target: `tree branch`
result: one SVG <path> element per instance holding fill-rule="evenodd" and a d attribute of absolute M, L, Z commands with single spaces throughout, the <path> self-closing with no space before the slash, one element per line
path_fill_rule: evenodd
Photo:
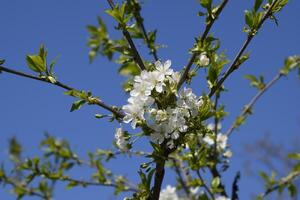
<path fill-rule="evenodd" d="M 4 177 L 3 175 L 2 180 L 0 180 L 0 184 L 1 182 L 1 181 L 6 184 L 8 184 L 15 188 L 21 188 L 25 191 L 27 195 L 32 196 L 36 196 L 42 198 L 40 199 L 51 200 L 51 198 L 43 194 L 36 192 L 31 188 L 26 187 L 24 184 L 20 183 L 19 182 L 5 176 Z"/>
<path fill-rule="evenodd" d="M 217 156 L 217 148 L 218 144 L 217 143 L 218 131 L 218 127 L 219 119 L 217 115 L 215 113 L 214 120 L 214 131 L 215 135 L 214 140 L 214 158 L 218 157 Z M 220 97 L 220 94 L 218 94 L 215 96 L 214 111 L 217 112 L 218 106 L 218 101 Z"/>
<path fill-rule="evenodd" d="M 187 179 L 186 181 L 182 174 L 182 169 L 183 171 L 181 161 L 177 161 L 174 157 L 174 159 L 172 159 L 176 174 L 178 175 L 178 180 L 186 194 L 190 199 L 192 199 L 191 197 L 191 193 L 187 185 Z"/>
<path fill-rule="evenodd" d="M 256 94 L 244 108 L 243 110 L 239 116 L 240 117 L 246 118 L 249 114 L 250 113 L 252 108 L 254 105 L 263 94 L 272 86 L 283 76 L 280 72 L 279 74 L 276 75 L 271 81 L 267 83 L 265 87 Z M 225 135 L 227 135 L 229 137 L 232 133 L 237 127 L 235 123 L 235 121 L 231 126 L 226 132 Z"/>
<path fill-rule="evenodd" d="M 208 96 L 211 97 L 213 96 L 218 89 L 222 86 L 223 82 L 227 79 L 229 75 L 235 71 L 239 66 L 238 62 L 240 58 L 243 54 L 246 49 L 256 34 L 251 33 L 250 35 L 249 33 L 244 43 L 241 48 L 238 52 L 234 59 L 234 60 L 231 65 L 226 71 L 225 73 L 217 83 L 211 90 Z M 258 25 L 256 31 L 255 29 L 256 33 L 261 27 L 267 18 L 269 18 L 272 14 L 272 10 L 274 6 L 278 0 L 275 0 L 271 5 Z"/>
<path fill-rule="evenodd" d="M 22 72 L 7 68 L 3 66 L 0 66 L 0 72 L 4 72 L 31 79 L 39 81 L 48 83 L 54 85 L 55 85 L 66 90 L 77 90 L 73 88 L 62 83 L 58 81 L 57 81 L 53 83 L 49 80 L 48 79 L 43 77 L 39 77 L 28 74 Z M 125 115 L 121 112 L 112 107 L 113 106 L 108 105 L 101 100 L 97 98 L 93 98 L 93 101 L 89 102 L 91 104 L 97 105 L 109 111 L 114 114 L 117 118 L 122 119 L 124 116 Z"/>
<path fill-rule="evenodd" d="M 265 192 L 260 195 L 260 197 L 263 199 L 264 198 L 281 187 L 282 186 L 283 186 L 291 182 L 300 176 L 300 171 L 296 171 L 294 172 L 293 172 L 287 176 L 282 178 L 281 179 L 277 184 L 272 187 L 267 189 Z"/>
<path fill-rule="evenodd" d="M 221 181 L 221 176 L 219 172 L 220 171 L 218 171 L 216 166 L 214 166 L 210 168 L 210 171 L 213 177 L 214 178 L 218 177 L 220 179 L 220 183 L 219 187 L 222 188 L 221 195 L 228 197 L 227 193 L 226 192 L 225 187 Z"/>
<path fill-rule="evenodd" d="M 220 5 L 220 6 L 216 12 L 214 18 L 212 18 L 210 23 L 207 24 L 203 33 L 200 40 L 201 42 L 202 43 L 206 38 L 208 34 L 214 23 L 224 8 L 228 2 L 230 0 L 223 0 L 223 1 Z M 187 66 L 186 66 L 184 71 L 182 75 L 178 84 L 178 91 L 182 85 L 185 81 L 192 66 L 196 59 L 198 55 L 198 53 L 193 53 L 191 58 L 189 60 Z"/>
<path fill-rule="evenodd" d="M 126 30 L 127 29 L 123 27 L 122 30 L 122 32 L 124 36 L 129 44 L 131 52 L 133 55 L 133 57 L 136 63 L 137 63 L 141 70 L 146 70 L 146 68 L 140 55 L 132 39 L 130 33 Z M 110 5 L 111 9 L 113 9 L 115 8 L 115 4 L 114 4 L 113 0 L 107 0 L 108 4 Z"/>
<path fill-rule="evenodd" d="M 132 0 L 133 3 L 135 7 L 134 12 L 134 16 L 138 25 L 142 31 L 144 38 L 145 41 L 147 45 L 150 50 L 150 52 L 153 56 L 155 60 L 155 61 L 159 60 L 157 53 L 157 51 L 155 47 L 153 49 L 150 45 L 150 40 L 149 40 L 147 32 L 143 22 L 144 21 L 141 15 L 141 8 L 139 4 L 134 0 Z"/>
<path fill-rule="evenodd" d="M 61 181 L 73 182 L 83 186 L 88 186 L 86 185 L 93 186 L 101 186 L 112 187 L 117 188 L 118 186 L 117 184 L 113 183 L 105 183 L 89 181 L 74 179 L 67 176 L 64 176 L 59 179 Z M 124 187 L 128 187 L 123 190 L 125 191 L 129 191 L 135 192 L 139 191 L 135 188 L 130 187 L 126 186 Z M 50 179 L 52 178 L 47 177 Z"/>
<path fill-rule="evenodd" d="M 165 142 L 161 144 L 161 147 L 163 150 L 161 157 L 156 159 L 155 162 L 156 166 L 155 169 L 156 170 L 154 180 L 154 186 L 152 187 L 150 196 L 149 196 L 148 200 L 159 200 L 159 199 L 161 188 L 162 183 L 164 178 L 165 170 L 165 164 L 170 154 L 176 150 L 176 148 L 172 149 L 168 149 L 167 145 L 166 147 L 166 142 Z"/>
<path fill-rule="evenodd" d="M 205 189 L 211 198 L 213 200 L 215 199 L 213 193 L 212 192 L 205 182 L 205 181 L 201 175 L 200 171 L 198 170 L 200 169 L 196 170 L 197 175 L 199 179 L 200 179 L 203 184 L 204 189 Z"/>

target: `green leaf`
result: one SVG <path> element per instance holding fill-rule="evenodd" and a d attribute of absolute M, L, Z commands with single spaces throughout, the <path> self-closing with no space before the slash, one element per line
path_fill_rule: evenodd
<path fill-rule="evenodd" d="M 257 195 L 256 200 L 263 200 L 263 198 L 260 194 L 260 196 L 258 196 Z"/>
<path fill-rule="evenodd" d="M 254 82 L 258 82 L 257 78 L 253 75 L 245 75 L 244 78 L 248 79 L 248 80 L 252 82 L 250 83 Z"/>
<path fill-rule="evenodd" d="M 206 13 L 199 11 L 198 13 L 198 17 L 199 15 L 201 17 L 206 15 Z"/>
<path fill-rule="evenodd" d="M 234 124 L 235 127 L 238 127 L 245 123 L 245 118 L 246 120 L 245 116 L 238 116 L 235 121 Z"/>
<path fill-rule="evenodd" d="M 134 62 L 130 62 L 125 64 L 124 64 L 119 68 L 118 72 L 122 75 L 126 76 L 130 75 L 135 76 L 140 74 L 140 69 Z"/>
<path fill-rule="evenodd" d="M 49 69 L 49 73 L 52 74 L 53 74 L 53 68 L 57 61 L 58 57 L 56 57 L 50 62 Z"/>
<path fill-rule="evenodd" d="M 76 181 L 71 181 L 67 184 L 66 188 L 68 189 L 72 189 L 74 187 L 79 185 L 80 184 Z"/>
<path fill-rule="evenodd" d="M 214 177 L 211 183 L 212 188 L 218 188 L 218 187 L 220 184 L 220 178 L 219 177 L 215 177 L 215 179 Z"/>
<path fill-rule="evenodd" d="M 211 10 L 212 4 L 212 0 L 200 0 L 200 4 L 210 12 Z"/>
<path fill-rule="evenodd" d="M 275 4 L 272 9 L 272 13 L 275 13 L 280 11 L 289 1 L 290 0 L 278 0 Z"/>
<path fill-rule="evenodd" d="M 258 10 L 262 4 L 263 2 L 263 0 L 255 0 L 254 9 L 255 12 L 258 11 Z"/>
<path fill-rule="evenodd" d="M 292 153 L 288 154 L 288 157 L 289 159 L 300 160 L 300 153 Z"/>
<path fill-rule="evenodd" d="M 43 61 L 44 65 L 46 66 L 47 51 L 46 51 L 44 46 L 42 43 L 39 50 L 39 55 Z"/>
<path fill-rule="evenodd" d="M 30 69 L 36 72 L 40 72 L 38 73 L 45 72 L 46 70 L 46 66 L 43 60 L 43 58 L 42 58 L 38 55 L 27 55 L 26 58 L 27 64 Z"/>
<path fill-rule="evenodd" d="M 297 187 L 293 184 L 289 184 L 288 189 L 290 197 L 295 197 L 297 194 Z"/>
<path fill-rule="evenodd" d="M 300 172 L 300 163 L 298 163 L 294 165 L 293 168 L 293 172 Z"/>
<path fill-rule="evenodd" d="M 1 167 L 0 169 L 0 180 L 1 182 L 1 178 L 5 177 L 5 173 L 3 169 Z"/>
<path fill-rule="evenodd" d="M 5 61 L 4 59 L 0 59 L 0 65 L 2 65 L 6 62 Z"/>
<path fill-rule="evenodd" d="M 81 108 L 86 102 L 85 100 L 79 100 L 75 101 L 72 105 L 72 106 L 70 110 L 70 112 L 72 112 Z"/>
<path fill-rule="evenodd" d="M 134 80 L 130 79 L 126 81 L 125 81 L 122 86 L 123 86 L 124 91 L 126 92 L 130 92 L 133 88 L 133 81 Z"/>
<path fill-rule="evenodd" d="M 280 71 L 281 75 L 286 75 L 291 71 L 297 68 L 298 68 L 299 71 L 300 67 L 300 56 L 296 55 L 294 56 L 289 56 L 289 57 L 285 59 L 284 66 Z"/>
<path fill-rule="evenodd" d="M 247 10 L 245 12 L 245 21 L 249 28 L 252 29 L 253 25 L 253 16 L 251 12 Z"/>

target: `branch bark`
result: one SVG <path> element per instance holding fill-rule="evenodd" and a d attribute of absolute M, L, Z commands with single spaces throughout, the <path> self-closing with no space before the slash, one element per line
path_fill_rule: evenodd
<path fill-rule="evenodd" d="M 129 45 L 135 61 L 140 68 L 142 70 L 146 70 L 146 68 L 140 55 L 134 43 L 130 34 L 126 29 L 127 28 L 123 28 L 122 31 L 123 34 L 127 41 Z M 115 8 L 115 4 L 114 4 L 113 0 L 107 0 L 107 1 L 110 6 L 112 10 L 113 9 Z"/>
<path fill-rule="evenodd" d="M 237 69 L 239 68 L 238 62 L 240 58 L 243 54 L 246 49 L 256 34 L 248 34 L 248 35 L 240 50 L 238 52 L 229 68 L 228 68 L 224 74 L 214 87 L 213 86 L 208 96 L 211 97 L 215 94 L 217 90 L 221 87 L 223 83 L 228 77 L 231 74 Z M 258 25 L 256 32 L 257 31 L 258 31 L 266 20 L 267 19 L 272 15 L 272 10 L 274 6 L 278 0 L 275 0 L 271 5 Z"/>
<path fill-rule="evenodd" d="M 264 93 L 278 81 L 283 75 L 280 73 L 276 75 L 271 81 L 267 83 L 265 87 L 256 94 L 244 108 L 243 110 L 239 116 L 245 118 L 246 118 L 254 105 Z M 225 135 L 229 137 L 236 128 L 237 128 L 235 122 L 234 122 L 226 132 Z"/>
<path fill-rule="evenodd" d="M 230 0 L 223 0 L 223 1 L 220 5 L 220 6 L 216 12 L 214 17 L 210 23 L 206 25 L 205 29 L 200 39 L 201 43 L 205 40 L 208 34 L 214 23 L 224 8 L 228 2 Z M 187 78 L 189 72 L 198 55 L 197 53 L 193 53 L 191 58 L 190 58 L 186 67 L 182 75 L 178 84 L 178 91 L 180 88 Z"/>
<path fill-rule="evenodd" d="M 39 77 L 28 74 L 2 66 L 0 66 L 0 72 L 4 72 L 31 79 L 39 81 L 48 83 L 54 85 L 55 85 L 66 90 L 77 90 L 73 88 L 62 83 L 58 81 L 57 81 L 54 83 L 50 82 L 48 79 L 41 77 Z M 119 111 L 113 107 L 105 103 L 101 100 L 97 98 L 94 98 L 92 104 L 98 105 L 99 106 L 109 111 L 115 115 L 118 119 L 122 119 L 124 117 L 124 113 L 123 113 Z"/>
<path fill-rule="evenodd" d="M 285 185 L 293 181 L 300 176 L 300 171 L 295 171 L 297 172 L 294 172 L 283 178 L 275 185 L 273 187 L 269 188 L 263 193 L 259 196 L 263 199 L 273 192 L 280 188 L 280 187 Z"/>
<path fill-rule="evenodd" d="M 159 60 L 157 53 L 157 51 L 155 47 L 153 49 L 150 45 L 150 40 L 149 40 L 147 32 L 143 22 L 143 19 L 141 15 L 141 9 L 140 5 L 136 0 L 132 0 L 136 8 L 135 7 L 134 14 L 134 18 L 135 18 L 138 25 L 142 31 L 144 37 L 145 43 L 146 41 L 147 46 L 150 50 L 150 52 L 153 56 L 155 60 L 155 61 Z"/>

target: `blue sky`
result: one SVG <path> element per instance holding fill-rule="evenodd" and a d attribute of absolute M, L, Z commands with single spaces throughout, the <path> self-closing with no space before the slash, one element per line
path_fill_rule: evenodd
<path fill-rule="evenodd" d="M 112 28 L 115 24 L 103 11 L 108 8 L 106 1 L 94 0 L 87 1 L 55 0 L 50 1 L 30 0 L 25 1 L 11 0 L 2 0 L 0 16 L 1 31 L 0 44 L 0 58 L 6 59 L 6 66 L 22 71 L 30 73 L 26 66 L 25 58 L 26 54 L 36 53 L 41 42 L 45 44 L 49 52 L 49 58 L 59 57 L 55 70 L 59 80 L 79 89 L 88 89 L 105 101 L 115 105 L 123 105 L 126 101 L 126 95 L 122 92 L 121 85 L 124 78 L 116 74 L 118 66 L 104 58 L 98 57 L 93 64 L 88 64 L 88 49 L 86 45 L 88 34 L 85 28 L 87 24 L 96 24 L 96 17 L 101 16 L 107 23 L 111 36 L 116 38 L 121 35 Z M 36 155 L 38 143 L 42 138 L 45 131 L 57 137 L 68 139 L 74 148 L 81 156 L 85 156 L 87 151 L 93 151 L 98 147 L 105 149 L 112 147 L 114 129 L 119 125 L 102 120 L 98 120 L 93 117 L 95 113 L 107 113 L 97 107 L 87 106 L 79 111 L 72 113 L 68 112 L 74 99 L 63 94 L 62 89 L 42 83 L 6 74 L 0 74 L 0 81 L 0 120 L 1 124 L 0 129 L 1 136 L 0 145 L 0 162 L 7 162 L 7 154 L 6 150 L 8 137 L 15 136 L 23 143 L 27 156 Z M 242 170 L 242 179 L 240 185 L 242 199 L 250 199 L 249 194 L 262 190 L 256 179 L 249 179 L 243 170 L 243 160 L 247 157 L 247 153 L 242 150 L 244 144 L 253 142 L 262 137 L 265 132 L 270 132 L 274 141 L 279 141 L 288 144 L 292 138 L 299 138 L 300 118 L 299 106 L 300 98 L 300 82 L 295 72 L 288 77 L 281 80 L 259 101 L 254 110 L 255 115 L 250 117 L 247 124 L 234 133 L 230 140 L 234 155 L 232 161 L 233 165 L 225 175 L 227 181 L 231 181 L 238 170 Z M 251 54 L 251 59 L 224 84 L 231 91 L 224 94 L 221 99 L 230 115 L 223 124 L 225 131 L 242 108 L 256 92 L 242 76 L 246 74 L 265 75 L 267 81 L 271 79 L 282 65 L 285 57 L 300 53 L 300 20 L 300 1 L 291 0 L 289 5 L 278 15 L 279 21 L 279 27 L 268 21 L 249 47 Z M 156 0 L 147 0 L 142 13 L 145 18 L 145 23 L 148 30 L 158 29 L 158 43 L 165 45 L 158 53 L 162 60 L 171 59 L 175 69 L 179 70 L 186 64 L 190 56 L 187 51 L 192 45 L 195 37 L 199 35 L 204 29 L 203 21 L 196 14 L 201 8 L 196 0 L 185 1 L 173 0 L 160 1 Z M 245 34 L 241 31 L 244 24 L 244 10 L 251 7 L 253 1 L 230 1 L 220 18 L 212 29 L 212 33 L 222 41 L 221 46 L 231 61 L 245 39 Z M 117 199 L 112 194 L 111 190 L 102 188 L 78 189 L 66 191 L 61 183 L 55 194 L 55 199 Z M 136 181 L 138 163 L 127 158 L 121 158 L 121 161 L 114 161 L 109 165 L 115 172 L 123 172 Z M 198 78 L 193 85 L 194 91 L 199 95 L 205 88 L 204 81 Z M 1 188 L 0 199 L 15 199 Z M 83 170 L 77 170 L 74 174 L 79 178 L 89 174 Z M 171 183 L 172 178 L 168 176 L 164 184 Z M 138 142 L 137 147 L 143 147 L 144 142 Z M 142 44 L 137 42 L 139 48 Z M 144 51 L 143 56 L 148 56 Z"/>

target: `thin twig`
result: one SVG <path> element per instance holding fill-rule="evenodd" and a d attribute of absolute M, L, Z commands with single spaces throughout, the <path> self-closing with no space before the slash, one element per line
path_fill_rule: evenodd
<path fill-rule="evenodd" d="M 275 185 L 270 188 L 268 188 L 265 192 L 260 195 L 261 198 L 262 196 L 262 199 L 269 195 L 271 193 L 275 191 L 281 187 L 293 181 L 300 176 L 300 171 L 296 171 L 294 172 L 293 172 L 287 176 L 283 178 Z"/>
<path fill-rule="evenodd" d="M 23 77 L 48 83 L 62 88 L 66 90 L 77 90 L 73 88 L 62 83 L 58 81 L 57 81 L 53 83 L 49 80 L 47 78 L 39 77 L 28 74 L 18 71 L 2 66 L 0 66 L 0 71 L 2 72 L 6 72 L 10 74 L 12 74 Z M 122 119 L 124 116 L 125 115 L 121 112 L 112 107 L 113 106 L 108 105 L 101 100 L 97 98 L 93 98 L 93 100 L 91 103 L 99 106 L 109 111 L 114 114 L 117 118 Z"/>
<path fill-rule="evenodd" d="M 131 1 L 135 4 L 133 5 L 135 5 L 134 16 L 138 25 L 141 29 L 144 37 L 144 41 L 145 40 L 147 45 L 150 50 L 150 52 L 153 56 L 155 60 L 155 61 L 159 60 L 157 53 L 157 51 L 155 47 L 153 48 L 151 47 L 150 42 L 146 29 L 144 25 L 142 16 L 141 15 L 141 8 L 139 4 L 140 3 L 138 3 L 134 0 Z"/>
<path fill-rule="evenodd" d="M 218 116 L 217 117 L 215 113 L 214 120 L 214 131 L 215 135 L 214 140 L 214 157 L 217 157 L 217 149 L 218 143 L 217 145 L 218 129 L 218 125 L 219 121 Z M 215 98 L 214 109 L 214 110 L 217 114 L 218 105 L 218 101 L 220 97 L 220 94 L 217 94 Z"/>
<path fill-rule="evenodd" d="M 129 44 L 131 52 L 133 55 L 134 59 L 136 63 L 140 68 L 142 70 L 146 70 L 146 68 L 140 55 L 134 43 L 130 34 L 126 29 L 125 27 L 122 27 L 122 32 L 124 36 Z M 113 0 L 107 0 L 108 4 L 110 5 L 111 9 L 113 9 L 115 8 L 115 4 L 114 4 Z"/>
<path fill-rule="evenodd" d="M 18 183 L 13 180 L 12 179 L 5 176 L 3 177 L 2 178 L 3 183 L 8 184 L 16 188 L 22 188 L 22 190 L 24 190 L 28 195 L 32 196 L 36 196 L 41 198 L 42 199 L 48 200 L 52 199 L 44 195 L 34 191 L 32 188 L 29 188 L 20 183 Z"/>
<path fill-rule="evenodd" d="M 210 189 L 205 182 L 205 181 L 201 175 L 200 171 L 198 170 L 200 169 L 196 170 L 196 172 L 198 177 L 202 183 L 205 190 L 207 191 L 210 196 L 212 200 L 216 199 L 215 198 L 213 194 Z"/>
<path fill-rule="evenodd" d="M 218 170 L 216 166 L 214 166 L 210 168 L 210 171 L 213 177 L 213 178 L 217 178 L 218 177 L 221 181 L 221 175 Z M 228 197 L 228 195 L 225 189 L 225 187 L 222 182 L 220 182 L 219 187 L 220 188 L 223 190 L 219 193 L 222 193 L 220 194 L 226 197 Z"/>
<path fill-rule="evenodd" d="M 185 179 L 182 172 L 183 168 L 182 170 L 182 166 L 180 162 L 180 160 L 178 163 L 176 159 L 172 159 L 176 174 L 178 175 L 178 180 L 182 187 L 188 197 L 191 197 L 191 193 L 187 185 L 187 180 L 185 180 Z"/>
<path fill-rule="evenodd" d="M 224 8 L 228 2 L 230 0 L 223 0 L 223 1 L 220 5 L 220 6 L 216 12 L 214 18 L 212 18 L 210 23 L 207 24 L 203 33 L 201 37 L 200 42 L 203 43 L 203 42 L 206 38 L 208 34 L 214 23 Z M 184 71 L 182 75 L 178 84 L 178 91 L 187 78 L 189 72 L 198 55 L 198 53 L 194 52 L 196 53 L 193 53 L 191 58 L 189 60 L 187 66 L 186 66 Z"/>
<path fill-rule="evenodd" d="M 64 176 L 59 179 L 60 181 L 64 181 L 73 182 L 83 186 L 88 186 L 86 185 L 93 186 L 101 186 L 112 187 L 117 188 L 118 186 L 117 184 L 111 183 L 105 183 L 89 181 L 74 179 L 67 176 Z M 136 188 L 125 186 L 124 191 L 128 191 L 137 192 L 138 190 Z"/>
<path fill-rule="evenodd" d="M 251 33 L 249 34 L 248 34 L 246 39 L 241 48 L 238 52 L 229 68 L 228 68 L 224 74 L 214 87 L 213 86 L 208 96 L 211 97 L 215 94 L 218 89 L 222 86 L 223 82 L 227 79 L 229 75 L 235 71 L 239 66 L 238 62 L 240 58 L 243 54 L 246 49 L 256 34 Z M 272 10 L 274 6 L 278 0 L 275 0 L 271 5 L 260 22 L 259 23 L 257 27 L 256 32 L 258 31 L 266 20 L 267 19 L 272 15 Z"/>
<path fill-rule="evenodd" d="M 265 87 L 256 94 L 244 108 L 240 115 L 238 116 L 241 117 L 246 118 L 249 114 L 250 113 L 252 108 L 254 105 L 264 93 L 280 79 L 283 75 L 280 73 L 276 75 L 271 81 L 267 83 Z M 226 132 L 225 135 L 229 137 L 231 134 L 237 127 L 235 123 L 235 121 Z"/>

